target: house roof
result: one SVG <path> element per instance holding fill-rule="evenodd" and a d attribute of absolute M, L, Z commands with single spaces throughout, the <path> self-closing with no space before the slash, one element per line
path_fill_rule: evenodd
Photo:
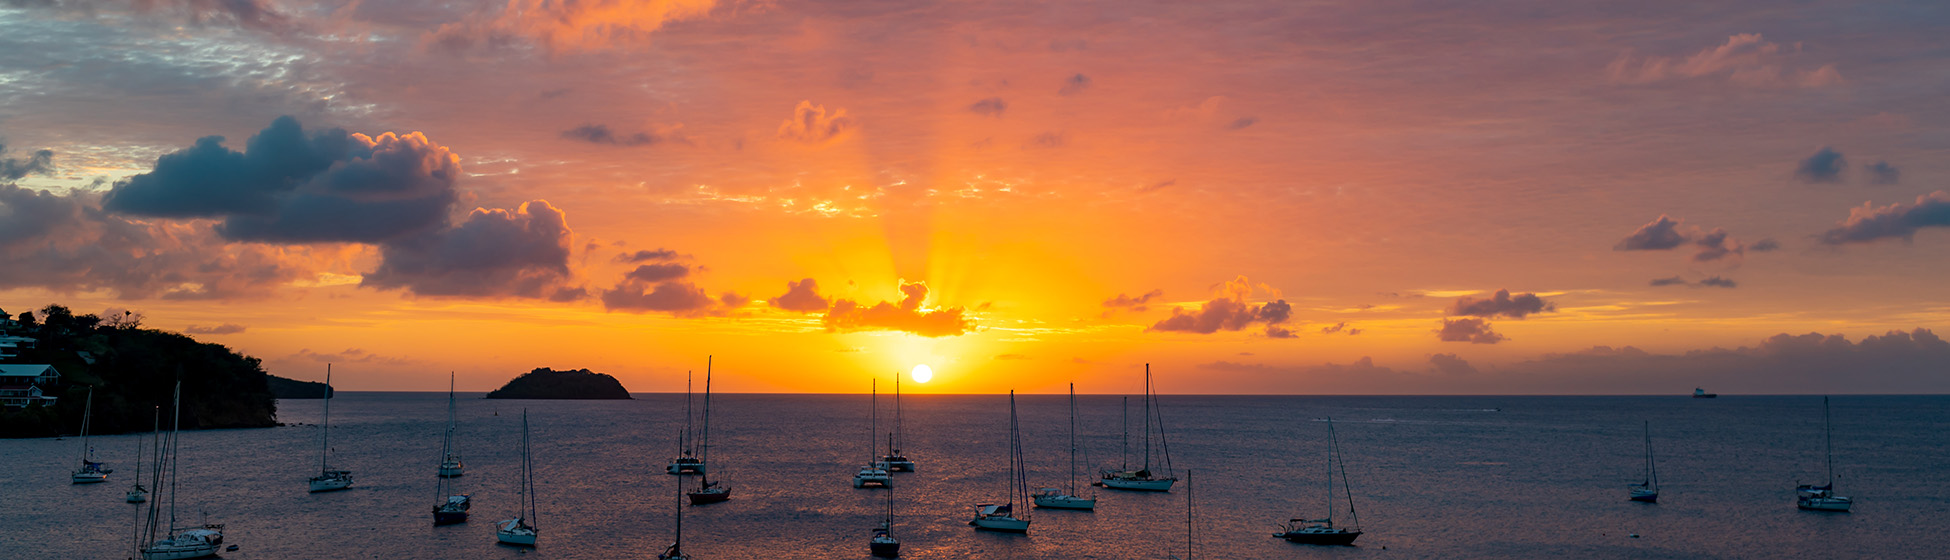
<path fill-rule="evenodd" d="M 0 364 L 0 377 L 38 377 L 46 375 L 58 376 L 59 372 L 50 365 L 46 364 Z"/>

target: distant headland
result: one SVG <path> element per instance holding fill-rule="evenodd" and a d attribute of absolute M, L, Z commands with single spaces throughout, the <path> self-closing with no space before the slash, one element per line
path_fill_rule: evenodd
<path fill-rule="evenodd" d="M 501 388 L 488 393 L 485 398 L 494 399 L 632 399 L 627 390 L 612 376 L 583 369 L 559 371 L 546 368 L 537 368 L 511 380 Z"/>
<path fill-rule="evenodd" d="M 325 383 L 320 382 L 295 380 L 267 374 L 266 379 L 267 387 L 277 399 L 324 399 L 331 390 Z"/>

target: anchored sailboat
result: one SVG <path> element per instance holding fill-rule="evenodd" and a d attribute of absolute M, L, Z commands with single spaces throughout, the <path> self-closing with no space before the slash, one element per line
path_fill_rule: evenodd
<path fill-rule="evenodd" d="M 527 410 L 523 409 L 518 490 L 518 511 L 515 518 L 505 520 L 497 524 L 497 542 L 504 544 L 529 547 L 536 546 L 538 531 L 538 519 L 533 481 L 534 477 Z"/>
<path fill-rule="evenodd" d="M 877 378 L 871 382 L 872 391 L 870 399 L 870 428 L 869 437 L 870 447 L 868 464 L 864 466 L 854 475 L 852 484 L 854 488 L 864 488 L 870 486 L 878 486 L 882 488 L 891 488 L 891 477 L 886 464 L 876 460 L 879 456 L 877 444 Z"/>
<path fill-rule="evenodd" d="M 1838 512 L 1849 512 L 1852 506 L 1852 498 L 1834 495 L 1834 478 L 1832 452 L 1832 429 L 1830 418 L 1828 397 L 1824 396 L 1824 425 L 1827 484 L 1819 486 L 1809 484 L 1797 486 L 1797 508 L 1804 510 Z"/>
<path fill-rule="evenodd" d="M 679 456 L 667 466 L 666 473 L 674 475 L 700 474 L 705 471 L 705 463 L 695 454 L 692 422 L 694 417 L 692 405 L 693 401 L 691 386 L 690 372 L 687 372 L 686 413 L 686 421 L 684 430 L 680 433 L 679 444 Z"/>
<path fill-rule="evenodd" d="M 684 495 L 680 478 L 677 485 L 678 491 L 678 498 L 675 521 L 675 541 L 657 556 L 658 560 L 690 560 L 690 556 L 684 553 L 682 549 L 682 541 L 683 529 L 682 525 L 684 512 L 683 501 Z"/>
<path fill-rule="evenodd" d="M 886 494 L 886 509 L 884 518 L 872 534 L 869 541 L 869 548 L 871 556 L 886 558 L 895 558 L 900 556 L 900 542 L 892 533 L 892 525 L 894 518 L 893 492 L 891 488 Z"/>
<path fill-rule="evenodd" d="M 453 448 L 454 421 L 453 375 L 450 371 L 450 392 L 449 421 L 443 448 L 441 465 L 437 472 L 436 493 L 438 501 L 432 510 L 434 525 L 439 526 L 462 523 L 468 520 L 468 512 L 471 507 L 471 495 L 455 493 L 452 487 L 453 483 L 450 479 L 461 475 L 460 457 Z"/>
<path fill-rule="evenodd" d="M 692 504 L 697 505 L 728 501 L 730 495 L 729 487 L 720 481 L 712 481 L 708 472 L 701 467 L 698 471 L 701 476 L 699 489 L 688 494 Z M 707 356 L 707 378 L 704 404 L 703 429 L 700 444 L 702 452 L 702 464 L 709 464 L 710 448 L 711 374 L 711 358 Z"/>
<path fill-rule="evenodd" d="M 1283 526 L 1283 532 L 1274 535 L 1295 543 L 1318 545 L 1349 545 L 1362 534 L 1352 499 L 1351 487 L 1347 482 L 1347 472 L 1343 455 L 1339 447 L 1338 439 L 1330 417 L 1327 421 L 1331 441 L 1328 449 L 1326 497 L 1327 515 L 1324 519 L 1310 520 L 1295 518 Z M 1340 469 L 1353 528 L 1335 527 L 1333 486 L 1334 470 L 1337 464 Z"/>
<path fill-rule="evenodd" d="M 901 402 L 900 375 L 897 371 L 894 377 L 895 383 L 895 399 L 896 409 L 895 430 L 889 434 L 889 453 L 882 458 L 882 462 L 890 472 L 915 472 L 916 466 L 912 460 L 904 456 L 902 450 L 904 442 L 904 428 Z"/>
<path fill-rule="evenodd" d="M 457 405 L 454 388 L 454 374 L 450 371 L 449 412 L 448 423 L 443 442 L 443 457 L 438 470 L 438 477 L 459 477 L 464 475 L 464 464 L 460 455 L 457 451 L 457 446 L 455 442 Z"/>
<path fill-rule="evenodd" d="M 309 478 L 309 492 L 313 493 L 346 489 L 353 483 L 350 470 L 333 470 L 328 463 L 330 450 L 329 441 L 330 402 L 336 397 L 330 381 L 331 371 L 328 363 L 321 439 L 321 475 Z"/>
<path fill-rule="evenodd" d="M 1165 440 L 1161 409 L 1155 408 L 1156 396 L 1153 392 L 1149 364 L 1146 364 L 1145 375 L 1144 417 L 1145 427 L 1144 444 L 1145 450 L 1143 467 L 1138 471 L 1122 470 L 1114 471 L 1102 470 L 1100 479 L 1095 485 L 1114 489 L 1148 491 L 1168 491 L 1177 479 L 1171 475 L 1171 463 L 1168 444 Z M 1162 445 L 1166 471 L 1164 476 L 1159 476 L 1151 470 L 1152 463 L 1151 426 L 1155 410 L 1158 422 L 1158 436 Z"/>
<path fill-rule="evenodd" d="M 1027 533 L 1031 520 L 1025 511 L 1021 517 L 1015 515 L 1014 508 L 1019 498 L 1026 503 L 1028 491 L 1016 411 L 1015 395 L 1012 389 L 1010 393 L 1010 441 L 1008 502 L 1003 504 L 976 504 L 977 516 L 968 523 L 980 529 L 1004 532 Z"/>
<path fill-rule="evenodd" d="M 125 495 L 125 502 L 130 503 L 145 503 L 148 499 L 149 489 L 143 486 L 141 478 L 141 468 L 143 460 L 142 443 L 139 439 L 137 447 L 138 452 L 135 463 L 136 470 L 133 478 L 134 482 Z M 160 445 L 160 406 L 154 408 L 152 424 L 152 439 L 151 446 Z"/>
<path fill-rule="evenodd" d="M 1659 489 L 1655 463 L 1649 435 L 1649 420 L 1645 424 L 1645 477 L 1643 481 L 1630 487 L 1630 500 L 1639 502 L 1656 503 L 1659 496 Z"/>
<path fill-rule="evenodd" d="M 93 455 L 93 449 L 90 443 L 90 431 L 92 415 L 92 401 L 93 389 L 92 385 L 88 392 L 81 429 L 82 451 L 80 467 L 73 471 L 71 478 L 73 484 L 89 484 L 106 482 L 112 470 L 105 468 L 103 463 L 95 461 Z"/>
<path fill-rule="evenodd" d="M 206 524 L 196 527 L 177 527 L 176 508 L 177 484 L 179 478 L 176 474 L 180 461 L 178 446 L 179 440 L 181 408 L 181 381 L 175 385 L 172 409 L 172 430 L 161 444 L 151 479 L 152 486 L 165 493 L 161 498 L 150 503 L 134 557 L 144 560 L 181 560 L 214 556 L 222 545 L 224 524 Z M 167 523 L 164 523 L 163 505 L 167 503 Z"/>
<path fill-rule="evenodd" d="M 1076 488 L 1077 452 L 1076 425 L 1076 401 L 1073 382 L 1069 385 L 1070 441 L 1069 484 L 1067 490 L 1055 488 L 1043 488 L 1034 497 L 1034 503 L 1036 507 L 1079 510 L 1093 510 L 1096 503 L 1094 496 L 1088 498 L 1078 497 Z"/>

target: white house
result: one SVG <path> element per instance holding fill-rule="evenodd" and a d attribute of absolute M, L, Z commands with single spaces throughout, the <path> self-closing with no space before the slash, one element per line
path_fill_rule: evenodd
<path fill-rule="evenodd" d="M 58 398 L 43 395 L 43 387 L 51 387 L 60 380 L 60 373 L 49 364 L 0 364 L 0 406 L 12 406 L 23 407 L 37 402 L 45 406 L 52 406 Z"/>
<path fill-rule="evenodd" d="M 37 340 L 33 338 L 7 335 L 0 335 L 0 360 L 12 359 L 18 357 L 19 350 L 36 348 Z"/>

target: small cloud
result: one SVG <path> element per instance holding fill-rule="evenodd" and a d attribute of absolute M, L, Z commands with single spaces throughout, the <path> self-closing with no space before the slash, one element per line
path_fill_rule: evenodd
<path fill-rule="evenodd" d="M 1747 247 L 1748 251 L 1759 252 L 1767 252 L 1777 250 L 1781 248 L 1779 242 L 1772 238 L 1764 238 Z"/>
<path fill-rule="evenodd" d="M 818 287 L 816 281 L 810 277 L 796 282 L 788 281 L 788 291 L 783 295 L 773 298 L 769 302 L 772 306 L 780 309 L 804 313 L 821 312 L 827 310 L 830 306 L 829 299 L 818 294 Z"/>
<path fill-rule="evenodd" d="M 619 255 L 613 260 L 618 263 L 638 263 L 648 261 L 668 261 L 677 259 L 681 256 L 674 251 L 660 248 L 656 250 L 640 250 L 633 253 L 625 253 Z"/>
<path fill-rule="evenodd" d="M 1851 209 L 1850 216 L 1836 227 L 1818 236 L 1823 243 L 1834 245 L 1850 243 L 1865 243 L 1887 238 L 1899 238 L 1906 241 L 1911 240 L 1918 229 L 1929 227 L 1950 227 L 1950 192 L 1940 190 L 1919 196 L 1913 204 L 1897 203 L 1878 208 L 1866 203 L 1862 206 Z"/>
<path fill-rule="evenodd" d="M 618 135 L 606 125 L 596 124 L 586 124 L 560 133 L 563 138 L 596 144 L 624 146 L 647 146 L 674 140 L 679 141 L 684 139 L 673 134 L 663 133 L 638 132 L 627 135 Z"/>
<path fill-rule="evenodd" d="M 1252 126 L 1260 120 L 1256 117 L 1248 116 L 1236 119 L 1232 121 L 1224 127 L 1228 130 L 1240 130 Z"/>
<path fill-rule="evenodd" d="M 857 127 L 855 120 L 846 115 L 845 109 L 836 109 L 829 115 L 824 106 L 815 106 L 809 101 L 801 101 L 795 108 L 793 117 L 782 122 L 777 131 L 777 137 L 806 144 L 822 144 L 839 138 Z"/>
<path fill-rule="evenodd" d="M 1795 176 L 1805 182 L 1812 183 L 1830 183 L 1839 182 L 1847 166 L 1847 161 L 1843 154 L 1825 145 L 1814 154 L 1802 160 L 1797 166 Z"/>
<path fill-rule="evenodd" d="M 1701 286 L 1710 287 L 1733 288 L 1737 287 L 1737 283 L 1734 280 L 1723 278 L 1719 276 L 1712 276 L 1703 280 L 1698 284 Z"/>
<path fill-rule="evenodd" d="M 1067 134 L 1060 132 L 1044 132 L 1033 137 L 1025 146 L 1031 148 L 1058 148 L 1067 145 Z"/>
<path fill-rule="evenodd" d="M 1680 276 L 1673 276 L 1673 277 L 1653 279 L 1649 283 L 1650 286 L 1657 287 L 1677 285 L 1684 286 L 1691 284 Z"/>
<path fill-rule="evenodd" d="M 1507 339 L 1503 335 L 1494 332 L 1491 325 L 1486 319 L 1464 318 L 1451 321 L 1447 319 L 1442 320 L 1442 328 L 1437 331 L 1441 341 L 1450 342 L 1468 342 L 1476 344 L 1494 344 Z"/>
<path fill-rule="evenodd" d="M 1722 229 L 1717 228 L 1712 231 L 1701 236 L 1695 240 L 1695 245 L 1701 249 L 1694 255 L 1693 260 L 1699 262 L 1715 261 L 1728 256 L 1743 256 L 1746 249 L 1737 242 L 1728 243 L 1728 233 Z"/>
<path fill-rule="evenodd" d="M 1320 332 L 1324 334 L 1333 334 L 1345 332 L 1349 334 L 1355 334 L 1359 332 L 1359 329 L 1353 329 L 1350 331 L 1346 322 L 1341 322 L 1331 326 L 1321 328 Z"/>
<path fill-rule="evenodd" d="M 407 359 L 377 355 L 355 348 L 350 348 L 339 352 L 325 353 L 318 353 L 307 348 L 289 356 L 289 358 L 301 359 L 323 363 L 374 363 L 394 365 L 408 364 L 413 362 Z"/>
<path fill-rule="evenodd" d="M 13 158 L 0 158 L 0 181 L 9 181 L 21 179 L 30 174 L 38 174 L 45 175 L 52 174 L 54 168 L 52 161 L 54 154 L 52 150 L 43 149 L 34 152 L 25 159 Z M 0 144 L 0 154 L 4 154 L 7 149 L 4 144 Z"/>
<path fill-rule="evenodd" d="M 1139 192 L 1146 193 L 1158 191 L 1176 185 L 1177 181 L 1174 179 L 1170 179 L 1139 188 Z"/>
<path fill-rule="evenodd" d="M 1064 80 L 1064 82 L 1058 93 L 1065 96 L 1074 95 L 1083 91 L 1091 85 L 1091 79 L 1084 74 L 1078 73 Z"/>
<path fill-rule="evenodd" d="M 828 332 L 873 331 L 898 331 L 933 338 L 966 334 L 975 327 L 974 321 L 966 317 L 963 307 L 931 309 L 924 306 L 930 290 L 924 282 L 900 282 L 899 289 L 904 296 L 898 303 L 883 301 L 868 307 L 848 298 L 835 301 L 822 320 Z"/>
<path fill-rule="evenodd" d="M 1674 248 L 1686 241 L 1686 237 L 1676 230 L 1681 221 L 1662 214 L 1655 220 L 1642 226 L 1633 233 L 1616 244 L 1613 250 L 1622 251 L 1649 250 L 1666 250 Z"/>
<path fill-rule="evenodd" d="M 1008 106 L 1007 102 L 999 97 L 990 97 L 978 101 L 970 105 L 968 109 L 977 114 L 994 117 L 1000 117 L 1006 110 Z"/>
<path fill-rule="evenodd" d="M 1155 289 L 1139 296 L 1134 297 L 1121 293 L 1114 297 L 1103 302 L 1103 306 L 1109 308 L 1121 308 L 1140 312 L 1148 310 L 1148 304 L 1154 300 L 1162 298 L 1163 293 L 1162 289 Z"/>
<path fill-rule="evenodd" d="M 196 325 L 190 325 L 185 328 L 185 332 L 191 334 L 211 334 L 216 335 L 244 333 L 248 327 L 226 323 L 215 326 L 207 327 Z"/>
<path fill-rule="evenodd" d="M 1221 285 L 1219 297 L 1204 302 L 1195 313 L 1175 306 L 1170 317 L 1159 321 L 1147 329 L 1148 331 L 1211 334 L 1221 330 L 1238 331 L 1256 323 L 1266 324 L 1266 335 L 1273 338 L 1287 338 L 1292 336 L 1292 332 L 1278 326 L 1290 319 L 1292 306 L 1283 300 L 1256 305 L 1249 302 L 1254 289 L 1253 284 L 1243 275 Z"/>
<path fill-rule="evenodd" d="M 1864 171 L 1868 174 L 1871 185 L 1894 185 L 1898 183 L 1900 178 L 1900 169 L 1885 161 L 1879 161 L 1872 164 L 1864 164 Z"/>
<path fill-rule="evenodd" d="M 688 265 L 672 263 L 665 264 L 651 264 L 641 265 L 624 275 L 626 279 L 652 283 L 678 279 L 688 276 L 692 270 Z"/>
<path fill-rule="evenodd" d="M 1532 293 L 1512 295 L 1508 290 L 1498 290 L 1490 299 L 1477 299 L 1466 296 L 1460 297 L 1448 311 L 1448 315 L 1463 315 L 1489 318 L 1499 316 L 1521 319 L 1530 314 L 1555 311 L 1555 306 Z"/>

